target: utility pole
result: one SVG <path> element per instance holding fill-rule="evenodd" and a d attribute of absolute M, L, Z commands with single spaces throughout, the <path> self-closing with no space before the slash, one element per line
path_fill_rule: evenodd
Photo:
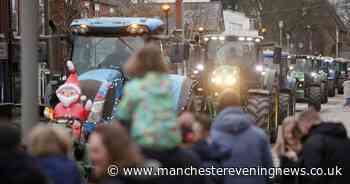
<path fill-rule="evenodd" d="M 22 36 L 21 41 L 21 73 L 22 71 L 21 80 L 21 101 L 22 107 L 21 111 L 22 119 L 22 132 L 24 137 L 28 135 L 29 131 L 38 123 L 38 96 L 38 51 L 38 36 L 37 32 L 39 20 L 39 4 L 38 0 L 21 0 L 21 7 L 22 8 L 21 15 L 21 26 L 23 31 L 21 33 Z"/>
<path fill-rule="evenodd" d="M 339 57 L 339 29 L 337 24 L 336 27 L 336 57 Z"/>
<path fill-rule="evenodd" d="M 12 68 L 13 63 L 12 50 L 13 32 L 12 27 L 12 1 L 10 0 L 8 0 L 8 72 L 8 86 L 6 86 L 10 89 L 7 89 L 9 93 L 8 94 L 8 102 L 14 103 L 12 102 L 14 102 L 13 83 L 14 83 L 13 76 Z"/>

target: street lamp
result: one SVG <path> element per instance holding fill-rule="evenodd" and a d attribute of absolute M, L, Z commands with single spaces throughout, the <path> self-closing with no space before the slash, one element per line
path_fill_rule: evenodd
<path fill-rule="evenodd" d="M 169 13 L 171 8 L 169 4 L 165 4 L 161 6 L 161 8 L 164 13 L 166 17 L 166 33 L 168 36 L 169 32 Z"/>
<path fill-rule="evenodd" d="M 278 24 L 280 31 L 280 44 L 281 48 L 283 44 L 283 38 L 282 34 L 283 36 L 283 31 L 284 23 L 281 19 L 278 23 Z"/>
<path fill-rule="evenodd" d="M 291 37 L 289 33 L 286 33 L 287 45 L 287 49 L 289 52 L 290 48 L 290 39 Z"/>

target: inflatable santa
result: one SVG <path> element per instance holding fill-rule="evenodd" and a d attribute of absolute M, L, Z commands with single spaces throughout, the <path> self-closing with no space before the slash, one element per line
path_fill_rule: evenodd
<path fill-rule="evenodd" d="M 68 60 L 67 67 L 70 73 L 68 78 L 65 83 L 56 90 L 56 94 L 60 102 L 54 109 L 53 114 L 53 118 L 56 120 L 64 119 L 69 120 L 73 120 L 80 121 L 80 123 L 74 123 L 73 128 L 80 128 L 82 122 L 83 123 L 88 117 L 92 104 L 91 100 L 88 100 L 84 107 L 81 102 L 81 98 L 86 97 L 81 94 L 80 82 L 78 78 L 77 72 L 72 62 Z"/>

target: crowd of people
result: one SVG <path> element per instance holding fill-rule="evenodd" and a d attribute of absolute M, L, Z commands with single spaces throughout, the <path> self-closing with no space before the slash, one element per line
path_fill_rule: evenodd
<path fill-rule="evenodd" d="M 87 183 L 110 184 L 136 184 L 140 183 L 165 184 L 176 184 L 180 183 L 197 184 L 266 184 L 270 183 L 281 184 L 344 184 L 350 181 L 349 171 L 350 167 L 350 144 L 345 127 L 341 123 L 323 122 L 318 112 L 310 108 L 298 116 L 286 118 L 279 128 L 276 143 L 271 144 L 265 131 L 257 127 L 251 116 L 241 108 L 241 102 L 239 96 L 233 91 L 224 91 L 218 98 L 218 115 L 212 122 L 206 114 L 186 112 L 178 114 L 173 110 L 175 105 L 170 94 L 170 82 L 166 75 L 167 67 L 162 60 L 161 53 L 155 47 L 147 46 L 136 53 L 125 65 L 125 72 L 135 78 L 125 86 L 124 96 L 117 109 L 114 120 L 110 123 L 98 125 L 95 130 L 89 137 L 86 147 L 87 155 L 92 164 L 92 173 L 87 175 L 76 159 L 77 154 L 73 152 L 71 135 L 62 129 L 48 124 L 41 124 L 34 128 L 28 137 L 22 137 L 19 125 L 11 123 L 0 123 L 0 183 L 9 184 L 80 184 Z M 338 168 L 341 174 L 333 173 L 318 175 L 309 175 L 285 174 L 277 175 L 259 174 L 243 175 L 238 173 L 221 175 L 210 173 L 205 175 L 126 175 L 123 171 L 111 176 L 110 169 L 112 165 L 118 166 L 119 171 L 128 168 L 280 168 L 306 168 L 307 172 L 315 168 L 321 168 L 325 171 L 329 168 Z"/>

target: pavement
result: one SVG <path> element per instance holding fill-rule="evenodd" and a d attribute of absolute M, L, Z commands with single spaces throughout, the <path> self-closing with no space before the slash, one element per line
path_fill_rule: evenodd
<path fill-rule="evenodd" d="M 338 122 L 342 122 L 346 128 L 348 133 L 349 138 L 350 136 L 350 111 L 346 111 L 343 107 L 344 101 L 344 99 L 342 95 L 337 95 L 336 97 L 330 98 L 329 97 L 329 102 L 326 104 L 322 105 L 321 114 L 322 119 L 326 121 Z M 307 104 L 304 104 L 298 103 L 296 107 L 297 112 L 300 112 L 308 108 Z"/>

